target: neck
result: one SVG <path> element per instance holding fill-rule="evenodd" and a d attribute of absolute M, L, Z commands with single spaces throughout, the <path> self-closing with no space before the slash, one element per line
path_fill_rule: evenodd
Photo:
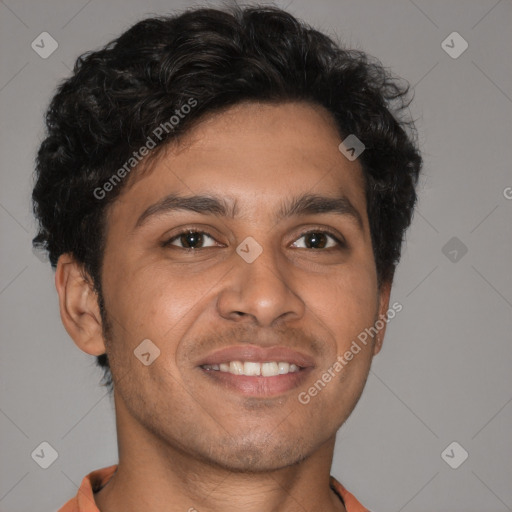
<path fill-rule="evenodd" d="M 217 465 L 213 461 L 203 460 L 183 451 L 179 446 L 167 443 L 146 430 L 123 410 L 116 399 L 116 417 L 118 436 L 119 462 L 117 471 L 104 488 L 95 495 L 95 500 L 101 512 L 132 512 L 143 510 L 154 512 L 194 511 L 209 512 L 219 512 L 232 509 L 247 512 L 289 512 L 298 510 L 318 510 L 333 512 L 346 512 L 339 498 L 329 486 L 329 478 L 335 441 L 335 437 L 330 439 L 311 455 L 293 465 L 266 472 L 241 472 Z"/>

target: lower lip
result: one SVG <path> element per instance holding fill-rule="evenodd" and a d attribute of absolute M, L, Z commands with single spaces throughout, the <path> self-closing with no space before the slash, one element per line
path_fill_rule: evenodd
<path fill-rule="evenodd" d="M 233 390 L 245 396 L 260 397 L 265 397 L 276 396 L 292 390 L 300 386 L 305 380 L 313 368 L 309 367 L 295 372 L 268 377 L 256 376 L 235 375 L 228 372 L 224 372 L 213 370 L 207 370 L 200 368 L 203 373 L 213 381 Z"/>

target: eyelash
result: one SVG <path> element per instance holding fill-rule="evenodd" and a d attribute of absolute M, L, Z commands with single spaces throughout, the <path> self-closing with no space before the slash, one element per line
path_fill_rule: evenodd
<path fill-rule="evenodd" d="M 296 240 L 298 240 L 306 235 L 314 233 L 315 234 L 325 234 L 329 236 L 338 244 L 339 248 L 346 248 L 347 246 L 344 241 L 339 239 L 337 235 L 330 231 L 324 228 L 320 229 L 311 229 L 301 233 Z M 162 247 L 167 247 L 172 246 L 172 243 L 174 241 L 184 234 L 189 234 L 189 233 L 206 235 L 216 241 L 215 237 L 208 232 L 203 230 L 196 230 L 188 228 L 185 228 L 166 241 L 162 242 Z M 173 246 L 184 251 L 189 252 L 196 251 L 209 248 L 188 248 Z M 328 249 L 336 249 L 332 246 L 331 248 L 323 249 L 324 251 Z M 317 249 L 308 249 L 311 250 L 319 250 Z"/>

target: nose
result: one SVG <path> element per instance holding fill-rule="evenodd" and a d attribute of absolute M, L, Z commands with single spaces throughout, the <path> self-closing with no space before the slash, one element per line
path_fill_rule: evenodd
<path fill-rule="evenodd" d="M 226 276 L 224 285 L 219 293 L 217 301 L 217 308 L 219 313 L 223 318 L 238 322 L 251 322 L 263 327 L 271 327 L 285 320 L 291 321 L 303 317 L 306 305 L 296 292 L 292 269 L 286 266 L 286 262 L 277 254 L 269 248 L 264 250 L 253 262 L 249 263 L 236 253 L 233 256 L 233 268 Z"/>

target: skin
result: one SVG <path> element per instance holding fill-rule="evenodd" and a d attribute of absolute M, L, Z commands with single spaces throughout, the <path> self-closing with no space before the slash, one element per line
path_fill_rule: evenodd
<path fill-rule="evenodd" d="M 378 287 L 365 200 L 362 169 L 358 161 L 349 161 L 338 149 L 341 138 L 328 111 L 306 103 L 265 104 L 243 103 L 205 119 L 179 142 L 168 147 L 145 173 L 133 177 L 109 210 L 102 282 L 106 309 L 112 326 L 105 341 L 96 297 L 87 277 L 69 253 L 60 257 L 55 278 L 63 324 L 80 349 L 93 356 L 107 352 L 113 376 L 119 451 L 119 470 L 94 499 L 102 512 L 135 511 L 279 511 L 342 511 L 346 509 L 328 485 L 336 432 L 352 412 L 364 388 L 373 356 L 381 350 L 385 327 L 305 406 L 298 401 L 298 393 L 305 391 L 348 349 L 359 333 L 387 314 L 391 283 Z M 213 383 L 197 366 L 198 359 L 220 348 L 241 344 L 243 339 L 265 347 L 279 344 L 305 352 L 314 358 L 315 367 L 301 386 L 271 398 L 251 398 Z M 134 230 L 139 215 L 169 193 L 214 195 L 238 201 L 239 216 L 233 219 L 181 210 L 153 217 Z M 305 192 L 334 197 L 343 192 L 362 217 L 362 230 L 350 216 L 325 213 L 294 216 L 277 221 L 274 213 L 284 201 Z M 186 227 L 211 233 L 195 251 L 185 251 L 178 236 L 169 247 L 160 246 Z M 347 247 L 340 247 L 328 236 L 320 241 L 329 247 L 311 249 L 311 239 L 300 235 L 309 229 L 318 232 L 329 228 L 346 241 Z M 151 366 L 144 366 L 132 353 L 143 339 L 150 339 L 161 351 Z M 249 235 L 264 249 L 254 262 L 246 263 L 235 249 Z"/>

